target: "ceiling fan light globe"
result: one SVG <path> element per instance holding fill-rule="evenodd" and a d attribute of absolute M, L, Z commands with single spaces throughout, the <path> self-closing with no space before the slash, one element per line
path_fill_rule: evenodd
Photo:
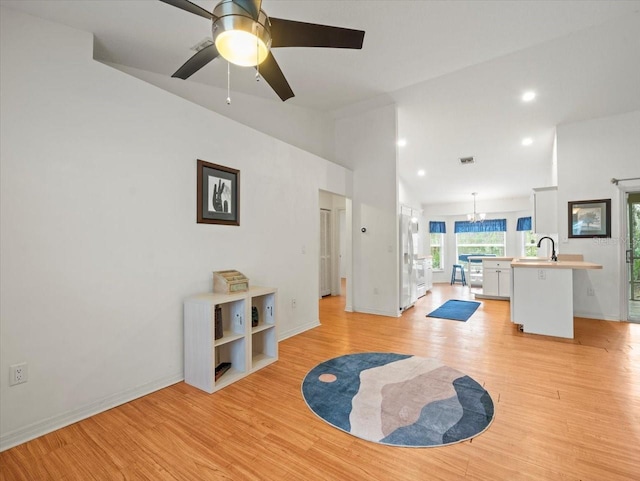
<path fill-rule="evenodd" d="M 215 43 L 217 49 L 221 56 L 230 62 L 236 65 L 248 67 L 256 65 L 263 62 L 267 57 L 269 53 L 269 49 L 262 39 L 249 32 L 241 30 L 227 30 L 219 33 L 216 38 Z"/>
<path fill-rule="evenodd" d="M 257 65 L 262 62 L 268 57 L 271 44 L 271 35 L 269 19 L 265 12 L 260 10 L 257 19 L 252 18 L 250 14 L 234 1 L 224 0 L 215 7 L 213 12 L 214 18 L 212 26 L 213 41 L 219 54 L 225 59 L 234 64 L 248 67 Z"/>

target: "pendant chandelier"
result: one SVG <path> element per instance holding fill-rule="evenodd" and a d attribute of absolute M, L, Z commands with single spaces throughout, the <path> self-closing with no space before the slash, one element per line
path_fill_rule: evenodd
<path fill-rule="evenodd" d="M 473 192 L 472 195 L 474 200 L 473 201 L 473 213 L 469 214 L 467 214 L 467 218 L 468 222 L 474 223 L 478 222 L 482 222 L 486 219 L 486 214 L 484 213 L 477 213 L 476 208 L 476 200 L 477 192 Z"/>

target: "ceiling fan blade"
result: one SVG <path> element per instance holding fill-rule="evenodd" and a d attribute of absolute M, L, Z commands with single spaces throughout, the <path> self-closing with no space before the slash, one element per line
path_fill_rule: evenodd
<path fill-rule="evenodd" d="M 180 67 L 172 76 L 173 77 L 180 78 L 185 80 L 213 60 L 219 55 L 214 43 L 199 51 Z"/>
<path fill-rule="evenodd" d="M 270 51 L 267 57 L 257 68 L 260 74 L 267 82 L 280 98 L 283 101 L 295 96 L 293 92 L 271 52 Z"/>
<path fill-rule="evenodd" d="M 362 48 L 365 31 L 295 21 L 275 18 L 270 18 L 271 25 L 272 47 L 322 47 L 337 48 L 358 49 Z"/>
<path fill-rule="evenodd" d="M 236 4 L 249 13 L 254 20 L 258 20 L 258 18 L 261 7 L 262 0 L 231 0 Z"/>
<path fill-rule="evenodd" d="M 212 13 L 198 6 L 187 0 L 159 0 L 162 2 L 176 7 L 186 11 L 203 17 L 209 19 L 215 18 Z"/>

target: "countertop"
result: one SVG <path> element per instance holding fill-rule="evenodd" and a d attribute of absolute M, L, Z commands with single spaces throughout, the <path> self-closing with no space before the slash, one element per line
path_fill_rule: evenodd
<path fill-rule="evenodd" d="M 511 257 L 500 257 L 480 256 L 470 256 L 469 259 L 480 259 L 490 261 L 511 261 L 515 258 Z"/>
<path fill-rule="evenodd" d="M 516 257 L 511 263 L 511 267 L 520 268 L 537 268 L 560 269 L 601 269 L 604 267 L 598 264 L 582 261 L 551 261 L 545 258 L 541 258 L 540 260 L 533 260 L 530 258 L 526 261 L 520 261 Z"/>

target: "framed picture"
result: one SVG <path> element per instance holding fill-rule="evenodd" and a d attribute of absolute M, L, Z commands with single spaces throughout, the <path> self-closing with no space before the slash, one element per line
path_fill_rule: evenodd
<path fill-rule="evenodd" d="M 197 165 L 197 223 L 232 225 L 238 226 L 240 207 L 239 203 L 240 197 L 239 189 L 240 185 L 240 171 L 235 169 L 198 160 Z"/>
<path fill-rule="evenodd" d="M 611 237 L 611 199 L 604 199 L 600 200 L 592 200 L 568 202 L 568 238 L 607 238 Z"/>

